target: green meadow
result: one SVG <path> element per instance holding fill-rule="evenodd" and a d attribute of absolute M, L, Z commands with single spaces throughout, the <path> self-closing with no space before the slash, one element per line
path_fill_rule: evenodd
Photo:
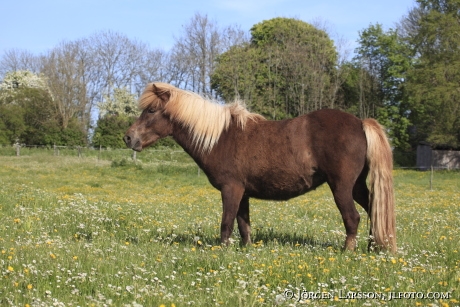
<path fill-rule="evenodd" d="M 354 253 L 341 251 L 345 235 L 341 217 L 327 185 L 301 197 L 281 202 L 251 200 L 252 246 L 241 246 L 237 231 L 233 234 L 234 242 L 227 247 L 219 244 L 222 207 L 219 192 L 212 187 L 190 158 L 182 152 L 146 151 L 138 154 L 136 163 L 132 162 L 129 151 L 85 152 L 79 158 L 75 153 L 62 151 L 58 157 L 52 150 L 23 150 L 18 158 L 12 150 L 0 156 L 0 306 L 305 306 L 460 306 L 460 172 L 435 171 L 430 191 L 430 173 L 411 170 L 394 170 L 397 207 L 398 254 L 367 252 L 368 223 L 366 213 L 359 207 L 362 218 L 359 233 L 358 247 Z"/>

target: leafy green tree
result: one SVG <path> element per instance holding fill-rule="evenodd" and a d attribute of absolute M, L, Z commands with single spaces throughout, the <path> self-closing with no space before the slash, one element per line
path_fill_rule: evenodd
<path fill-rule="evenodd" d="M 340 101 L 339 106 L 345 111 L 353 114 L 362 119 L 370 117 L 375 117 L 375 107 L 378 100 L 378 94 L 376 90 L 377 86 L 377 81 L 375 77 L 371 75 L 369 71 L 362 66 L 361 62 L 353 61 L 344 64 L 342 68 L 347 70 L 347 73 L 341 86 L 339 101 Z"/>
<path fill-rule="evenodd" d="M 98 146 L 114 148 L 122 148 L 126 147 L 123 141 L 123 137 L 130 125 L 134 122 L 135 118 L 133 117 L 128 117 L 116 114 L 110 114 L 99 118 L 97 122 L 97 126 L 95 130 L 92 142 L 94 146 Z"/>
<path fill-rule="evenodd" d="M 409 39 L 414 48 L 414 53 L 417 57 L 415 65 L 408 74 L 407 83 L 412 111 L 411 116 L 416 128 L 416 139 L 428 141 L 438 145 L 446 145 L 450 147 L 460 147 L 460 93 L 459 89 L 460 79 L 460 0 L 418 0 L 420 12 L 419 17 L 416 22 L 416 32 L 411 35 Z"/>
<path fill-rule="evenodd" d="M 49 110 L 51 106 L 51 98 L 48 93 L 46 82 L 44 77 L 25 70 L 20 70 L 16 71 L 11 71 L 6 73 L 0 87 L 0 143 L 11 144 L 16 142 L 32 144 L 42 144 L 41 142 L 35 143 L 36 142 L 29 143 L 28 135 L 30 135 L 34 128 L 40 126 L 30 117 L 41 118 L 45 121 L 48 117 L 44 116 L 45 110 Z M 43 105 L 38 102 L 45 102 Z"/>
<path fill-rule="evenodd" d="M 37 75 L 27 71 L 17 71 L 15 72 L 7 73 L 3 81 L 0 93 L 0 143 L 9 144 L 17 142 L 32 145 L 82 145 L 86 144 L 86 137 L 84 132 L 77 123 L 77 118 L 71 119 L 72 124 L 68 125 L 64 129 L 56 110 L 56 106 L 43 77 Z M 14 87 L 11 84 L 16 83 Z"/>
<path fill-rule="evenodd" d="M 24 120 L 24 110 L 21 106 L 13 104 L 0 104 L 0 144 L 12 144 L 17 142 L 21 142 L 21 137 L 25 130 L 26 130 L 26 126 Z"/>
<path fill-rule="evenodd" d="M 106 95 L 104 102 L 99 103 L 100 116 L 97 122 L 92 141 L 94 146 L 98 146 L 116 148 L 123 148 L 125 145 L 122 139 L 126 131 L 139 114 L 136 96 L 128 91 L 126 88 L 115 88 L 111 96 Z"/>
<path fill-rule="evenodd" d="M 277 119 L 296 116 L 323 107 L 333 105 L 335 94 L 331 81 L 334 74 L 337 55 L 334 45 L 326 32 L 300 20 L 288 18 L 274 18 L 255 25 L 251 28 L 251 42 L 235 45 L 218 58 L 218 64 L 211 78 L 213 88 L 225 100 L 243 99 L 251 110 L 262 114 L 269 118 Z"/>
<path fill-rule="evenodd" d="M 359 79 L 360 84 L 366 84 L 368 85 L 359 89 L 360 95 L 367 96 L 370 103 L 368 116 L 376 117 L 388 130 L 393 146 L 401 150 L 408 150 L 410 147 L 408 129 L 411 123 L 409 119 L 410 111 L 405 90 L 405 80 L 407 72 L 412 65 L 411 51 L 407 45 L 401 39 L 396 30 L 391 29 L 385 32 L 379 24 L 369 26 L 369 27 L 360 33 L 359 46 L 356 51 L 357 54 L 354 59 L 355 65 L 366 72 Z"/>

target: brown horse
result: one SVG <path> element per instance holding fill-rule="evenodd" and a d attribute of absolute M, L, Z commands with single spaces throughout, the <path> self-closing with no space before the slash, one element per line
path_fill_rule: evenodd
<path fill-rule="evenodd" d="M 261 115 L 251 113 L 239 103 L 221 105 L 207 100 L 196 94 L 162 83 L 151 83 L 146 86 L 138 104 L 143 111 L 140 117 L 129 129 L 124 138 L 125 144 L 138 152 L 163 137 L 170 136 L 192 157 L 207 176 L 211 184 L 222 193 L 223 211 L 221 226 L 221 242 L 227 244 L 236 219 L 243 243 L 250 244 L 249 198 L 285 200 L 298 196 L 314 189 L 327 181 L 337 206 L 342 216 L 346 231 L 345 249 L 353 250 L 356 245 L 356 237 L 360 216 L 355 207 L 354 200 L 364 208 L 370 218 L 370 245 L 396 252 L 395 220 L 392 175 L 392 152 L 386 136 L 381 126 L 373 119 L 361 120 L 352 115 L 334 109 L 324 109 L 291 119 L 276 121 L 265 120 Z M 370 192 L 365 183 L 369 173 Z"/>

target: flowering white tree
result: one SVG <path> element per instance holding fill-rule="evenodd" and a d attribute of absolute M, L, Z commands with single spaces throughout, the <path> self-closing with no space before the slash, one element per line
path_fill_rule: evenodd
<path fill-rule="evenodd" d="M 112 96 L 105 95 L 105 101 L 98 104 L 98 107 L 100 112 L 99 116 L 103 117 L 106 115 L 122 115 L 130 117 L 139 115 L 139 111 L 137 105 L 137 100 L 136 95 L 132 94 L 125 88 L 114 88 Z"/>
<path fill-rule="evenodd" d="M 21 88 L 33 88 L 42 89 L 50 93 L 45 77 L 41 75 L 38 75 L 30 71 L 26 70 L 19 70 L 17 71 L 11 71 L 6 73 L 3 80 L 0 84 L 0 98 L 4 98 L 8 96 L 14 95 L 14 91 L 16 87 Z"/>

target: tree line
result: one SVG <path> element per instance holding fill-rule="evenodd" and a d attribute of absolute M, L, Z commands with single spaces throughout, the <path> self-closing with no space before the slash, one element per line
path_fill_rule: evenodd
<path fill-rule="evenodd" d="M 256 23 L 247 34 L 237 25 L 222 27 L 204 15 L 196 13 L 185 26 L 170 51 L 152 49 L 145 44 L 112 31 L 99 32 L 88 38 L 70 42 L 63 42 L 45 54 L 35 55 L 23 50 L 8 50 L 0 59 L 0 75 L 4 77 L 0 87 L 0 143 L 20 142 L 34 144 L 123 146 L 120 136 L 137 115 L 136 101 L 146 83 L 153 81 L 167 82 L 222 102 L 230 102 L 236 99 L 243 100 L 249 109 L 271 119 L 291 118 L 322 108 L 337 108 L 354 114 L 361 118 L 375 117 L 386 127 L 396 154 L 411 153 L 420 141 L 427 141 L 437 146 L 457 149 L 460 145 L 460 55 L 459 51 L 460 37 L 460 0 L 417 0 L 415 4 L 394 28 L 386 30 L 379 24 L 373 24 L 359 32 L 358 46 L 351 59 L 345 52 L 343 42 L 332 39 L 322 24 L 312 24 L 293 18 L 276 18 Z M 91 119 L 98 112 L 97 122 Z"/>

